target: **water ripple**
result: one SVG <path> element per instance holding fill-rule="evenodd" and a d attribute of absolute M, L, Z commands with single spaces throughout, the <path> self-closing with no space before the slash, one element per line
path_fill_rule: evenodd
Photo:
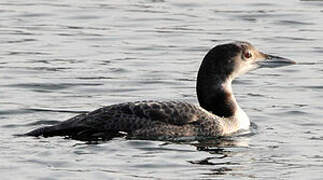
<path fill-rule="evenodd" d="M 322 129 L 323 87 L 323 68 L 322 49 L 323 39 L 322 0 L 278 1 L 195 1 L 135 0 L 130 2 L 114 0 L 104 1 L 17 1 L 1 0 L 0 5 L 0 93 L 0 140 L 1 158 L 0 173 L 2 179 L 63 179 L 67 177 L 78 179 L 253 179 L 322 179 L 322 165 L 323 133 Z M 188 138 L 163 141 L 135 140 L 120 137 L 107 141 L 95 141 L 83 142 L 60 137 L 46 138 L 32 138 L 11 136 L 17 133 L 23 134 L 35 127 L 55 124 L 74 115 L 88 112 L 80 110 L 94 109 L 109 104 L 146 99 L 173 100 L 185 100 L 196 103 L 195 86 L 197 69 L 205 53 L 214 45 L 235 40 L 247 40 L 266 53 L 278 54 L 295 60 L 298 64 L 289 68 L 269 69 L 260 69 L 240 77 L 234 83 L 233 88 L 241 108 L 245 110 L 253 122 L 251 130 L 226 139 Z"/>

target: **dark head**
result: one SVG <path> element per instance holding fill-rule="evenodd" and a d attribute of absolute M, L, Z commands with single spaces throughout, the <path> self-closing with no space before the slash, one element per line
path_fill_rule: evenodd
<path fill-rule="evenodd" d="M 207 110 L 212 112 L 220 116 L 230 116 L 234 111 L 234 105 L 225 100 L 232 97 L 231 86 L 231 81 L 237 77 L 253 69 L 261 67 L 278 67 L 293 64 L 296 62 L 280 57 L 266 54 L 259 51 L 247 42 L 235 42 L 233 43 L 223 44 L 216 46 L 207 53 L 203 60 L 198 73 L 197 82 L 197 94 L 200 105 Z"/>

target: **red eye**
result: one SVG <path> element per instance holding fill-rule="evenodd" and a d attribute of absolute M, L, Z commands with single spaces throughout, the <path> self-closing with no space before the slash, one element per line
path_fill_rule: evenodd
<path fill-rule="evenodd" d="M 250 51 L 248 51 L 244 53 L 245 58 L 249 59 L 250 57 L 251 59 L 252 55 Z"/>

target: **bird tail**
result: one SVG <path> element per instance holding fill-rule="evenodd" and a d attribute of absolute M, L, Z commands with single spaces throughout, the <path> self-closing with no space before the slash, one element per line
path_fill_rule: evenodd
<path fill-rule="evenodd" d="M 119 131 L 114 131 L 112 130 L 107 132 L 101 131 L 96 130 L 98 129 L 91 129 L 93 128 L 78 126 L 80 127 L 65 127 L 60 124 L 57 125 L 41 127 L 37 129 L 31 131 L 19 136 L 32 136 L 37 137 L 41 136 L 47 138 L 45 137 L 59 136 L 63 136 L 74 139 L 79 140 L 85 141 L 100 140 L 108 140 L 114 137 L 120 136 L 118 132 Z"/>
<path fill-rule="evenodd" d="M 23 135 L 28 136 L 33 136 L 37 137 L 41 136 L 45 137 L 60 136 L 65 136 L 69 135 L 72 131 L 69 131 L 69 128 L 61 128 L 60 125 L 56 125 L 52 126 L 47 126 L 38 128 L 27 133 Z M 77 129 L 74 129 L 74 133 L 75 131 Z"/>
<path fill-rule="evenodd" d="M 41 127 L 39 128 L 38 128 L 29 132 L 24 134 L 26 136 L 36 136 L 34 137 L 43 136 L 45 131 L 45 135 L 46 133 L 47 135 L 48 127 Z"/>

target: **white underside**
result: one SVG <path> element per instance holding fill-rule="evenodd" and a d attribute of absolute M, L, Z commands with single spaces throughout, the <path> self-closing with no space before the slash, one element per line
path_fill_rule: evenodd
<path fill-rule="evenodd" d="M 246 113 L 238 106 L 238 109 L 236 113 L 236 117 L 239 123 L 239 128 L 237 129 L 241 130 L 245 130 L 249 129 L 250 125 L 250 120 Z"/>

